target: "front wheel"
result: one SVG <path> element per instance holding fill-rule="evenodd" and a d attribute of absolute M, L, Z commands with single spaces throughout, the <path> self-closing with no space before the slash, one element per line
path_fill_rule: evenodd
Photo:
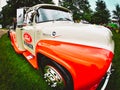
<path fill-rule="evenodd" d="M 56 90 L 73 90 L 73 83 L 72 78 L 69 72 L 63 67 L 54 61 L 46 57 L 42 57 L 41 59 L 40 66 L 42 70 L 43 76 L 45 80 L 49 86 Z"/>

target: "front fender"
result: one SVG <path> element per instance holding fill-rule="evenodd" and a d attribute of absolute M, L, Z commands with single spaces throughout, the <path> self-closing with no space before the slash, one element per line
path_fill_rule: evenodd
<path fill-rule="evenodd" d="M 80 90 L 78 89 L 87 90 L 89 89 L 96 84 L 98 84 L 107 71 L 108 68 L 111 62 L 112 62 L 113 54 L 111 51 L 105 49 L 93 47 L 83 45 L 68 43 L 59 41 L 49 40 L 43 40 L 39 41 L 36 47 L 36 52 L 39 53 L 40 53 L 50 58 L 58 63 L 64 67 L 69 71 L 73 78 L 74 86 L 75 90 Z"/>

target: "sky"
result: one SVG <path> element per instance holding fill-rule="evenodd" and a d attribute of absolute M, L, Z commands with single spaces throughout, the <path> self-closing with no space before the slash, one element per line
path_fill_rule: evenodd
<path fill-rule="evenodd" d="M 6 5 L 6 0 L 0 0 L 0 11 L 1 11 L 3 6 Z"/>
<path fill-rule="evenodd" d="M 117 4 L 119 4 L 120 6 L 120 0 L 103 0 L 105 3 L 107 7 L 107 9 L 111 11 L 111 13 L 114 9 L 115 10 L 116 3 Z M 96 6 L 96 1 L 98 0 L 88 0 L 91 6 L 91 10 L 92 8 L 94 10 Z"/>
<path fill-rule="evenodd" d="M 107 7 L 107 8 L 111 13 L 112 15 L 112 11 L 116 9 L 115 8 L 116 4 L 119 4 L 120 6 L 120 0 L 103 0 L 105 3 Z M 91 5 L 91 9 L 94 10 L 95 10 L 96 5 L 96 1 L 98 0 L 88 0 L 90 5 Z M 57 3 L 59 1 L 57 0 L 52 0 Z"/>
<path fill-rule="evenodd" d="M 109 9 L 111 13 L 114 9 L 115 11 L 115 5 L 118 4 L 120 5 L 120 0 L 102 0 L 105 1 L 108 11 Z M 91 6 L 91 9 L 94 10 L 95 10 L 96 5 L 95 5 L 97 0 L 88 0 Z M 1 6 L 2 8 L 5 4 L 6 6 L 6 0 L 0 0 L 0 11 L 2 10 Z M 58 3 L 58 0 L 52 0 L 57 3 Z"/>

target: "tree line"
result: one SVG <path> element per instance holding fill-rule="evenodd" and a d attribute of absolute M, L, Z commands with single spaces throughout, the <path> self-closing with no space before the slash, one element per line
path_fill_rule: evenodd
<path fill-rule="evenodd" d="M 91 7 L 88 0 L 59 0 L 59 5 L 67 8 L 70 9 L 73 14 L 73 20 L 76 21 L 84 20 L 90 22 L 88 23 L 97 24 L 107 24 L 111 21 L 110 18 L 111 17 L 110 12 L 107 8 L 106 3 L 105 4 L 104 0 L 97 0 L 96 3 L 96 7 L 94 12 L 90 7 Z M 11 25 L 13 18 L 16 17 L 16 10 L 17 8 L 26 7 L 30 7 L 37 4 L 43 4 L 45 3 L 50 4 L 54 4 L 52 0 L 7 0 L 7 5 L 3 7 L 1 12 L 0 13 L 1 15 L 0 16 L 1 20 L 0 18 L 0 23 L 2 23 L 3 27 L 6 27 L 7 25 Z M 116 21 L 117 19 L 120 26 L 120 7 L 118 3 L 115 7 L 117 8 L 112 12 L 114 16 L 113 17 L 114 19 L 115 17 Z"/>

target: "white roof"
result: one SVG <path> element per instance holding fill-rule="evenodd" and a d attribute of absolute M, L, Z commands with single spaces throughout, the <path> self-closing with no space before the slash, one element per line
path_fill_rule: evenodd
<path fill-rule="evenodd" d="M 66 11 L 70 12 L 70 10 L 66 8 L 59 6 L 57 6 L 53 4 L 38 4 L 34 6 L 29 8 L 27 11 L 28 12 L 32 10 L 35 10 L 41 7 L 56 7 Z"/>

